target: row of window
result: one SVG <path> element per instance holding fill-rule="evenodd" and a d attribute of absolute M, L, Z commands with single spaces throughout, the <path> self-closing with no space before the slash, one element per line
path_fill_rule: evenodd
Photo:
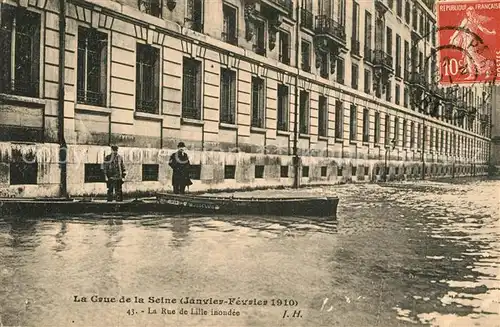
<path fill-rule="evenodd" d="M 0 41 L 4 48 L 11 51 L 10 55 L 0 57 L 0 81 L 0 92 L 32 96 L 38 96 L 39 63 L 35 60 L 39 49 L 39 36 L 33 30 L 39 31 L 40 15 L 24 10 L 11 11 L 11 6 L 3 6 L 0 33 Z M 101 107 L 106 105 L 107 83 L 107 75 L 108 35 L 95 29 L 80 26 L 78 29 L 77 102 Z M 161 79 L 160 50 L 153 46 L 138 43 L 136 51 L 136 111 L 157 114 L 160 110 L 160 83 Z M 194 58 L 183 58 L 182 113 L 183 118 L 202 119 L 202 63 Z M 236 124 L 236 109 L 237 77 L 235 71 L 222 68 L 220 74 L 220 121 L 224 123 Z M 265 128 L 266 88 L 265 79 L 255 76 L 251 80 L 251 126 Z M 289 86 L 279 84 L 277 94 L 277 129 L 287 131 L 289 126 Z M 302 134 L 310 134 L 310 123 L 309 92 L 302 90 L 299 96 L 299 127 Z M 319 136 L 328 136 L 328 102 L 326 97 L 319 96 Z M 359 67 L 353 62 L 351 73 L 353 88 L 358 89 Z M 365 69 L 365 91 L 369 93 L 371 88 L 371 71 Z M 337 119 L 335 137 L 342 138 L 342 119 Z M 336 102 L 336 117 L 343 117 L 342 103 Z M 395 102 L 399 105 L 401 89 L 398 83 L 395 88 Z M 342 60 L 338 59 L 337 73 L 343 76 L 344 71 Z M 408 89 L 404 88 L 404 106 L 408 107 Z M 390 83 L 386 95 L 388 101 L 392 98 Z M 304 41 L 303 46 L 311 47 Z"/>
<path fill-rule="evenodd" d="M 38 177 L 38 163 L 14 162 L 10 164 L 10 185 L 36 185 Z M 84 183 L 104 183 L 104 175 L 100 164 L 85 164 L 84 179 Z M 142 164 L 142 181 L 159 181 L 159 164 Z M 421 171 L 421 167 L 404 167 L 400 171 L 399 167 L 395 167 L 394 171 L 395 175 L 403 174 L 412 175 L 420 175 Z M 453 171 L 451 167 L 436 166 L 426 167 L 426 174 L 447 174 Z M 470 167 L 455 167 L 454 172 L 458 174 L 473 173 L 485 173 L 487 168 L 476 168 L 475 170 Z M 236 165 L 224 165 L 224 179 L 235 179 Z M 363 176 L 369 176 L 369 166 L 351 166 L 351 176 L 358 176 L 358 168 L 363 169 Z M 256 165 L 254 169 L 254 178 L 259 179 L 265 178 L 264 173 L 265 165 Z M 200 180 L 201 165 L 193 165 L 190 176 L 194 180 Z M 290 178 L 290 167 L 281 165 L 280 168 L 280 178 Z M 300 166 L 301 177 L 309 178 L 310 166 Z M 320 167 L 320 177 L 327 177 L 328 170 L 326 165 Z M 344 168 L 338 165 L 336 173 L 337 177 L 342 177 L 344 174 Z M 380 175 L 382 170 L 380 166 L 375 166 L 374 171 L 375 175 Z M 386 174 L 389 174 L 389 169 L 387 168 Z"/>

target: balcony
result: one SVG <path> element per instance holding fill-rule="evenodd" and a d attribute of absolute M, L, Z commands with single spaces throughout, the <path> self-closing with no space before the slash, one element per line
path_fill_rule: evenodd
<path fill-rule="evenodd" d="M 324 15 L 318 15 L 316 17 L 315 32 L 317 37 L 326 37 L 338 45 L 345 46 L 346 42 L 346 38 L 345 27 L 338 22 Z"/>
<path fill-rule="evenodd" d="M 373 60 L 374 66 L 383 68 L 389 71 L 392 71 L 393 63 L 393 57 L 382 50 L 374 50 L 373 54 L 374 54 Z"/>
<path fill-rule="evenodd" d="M 274 11 L 281 14 L 282 15 L 291 16 L 293 13 L 293 1 L 291 0 L 262 0 L 261 3 L 261 8 L 266 6 L 268 10 Z"/>
<path fill-rule="evenodd" d="M 360 41 L 353 38 L 351 40 L 351 50 L 350 50 L 352 55 L 356 57 L 361 57 L 360 52 Z"/>

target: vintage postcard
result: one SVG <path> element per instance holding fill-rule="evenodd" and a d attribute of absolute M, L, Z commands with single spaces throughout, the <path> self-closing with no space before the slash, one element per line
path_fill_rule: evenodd
<path fill-rule="evenodd" d="M 500 94 L 497 85 L 500 69 L 500 1 L 357 0 L 0 0 L 0 327 L 190 327 L 414 327 L 500 327 L 500 180 Z"/>

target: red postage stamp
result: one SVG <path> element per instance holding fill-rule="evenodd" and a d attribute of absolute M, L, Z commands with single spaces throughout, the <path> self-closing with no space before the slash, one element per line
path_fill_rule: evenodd
<path fill-rule="evenodd" d="M 500 37 L 500 0 L 494 1 L 478 0 L 474 1 L 440 1 L 437 6 L 438 38 L 439 45 L 437 51 L 440 76 L 440 82 L 443 85 L 458 84 L 487 83 L 495 82 L 500 76 L 500 45 L 498 41 Z"/>

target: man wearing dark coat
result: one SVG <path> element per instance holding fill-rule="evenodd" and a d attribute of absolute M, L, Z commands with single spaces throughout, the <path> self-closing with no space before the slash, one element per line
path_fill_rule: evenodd
<path fill-rule="evenodd" d="M 190 173 L 190 165 L 189 158 L 184 149 L 186 145 L 182 142 L 178 142 L 178 150 L 171 155 L 169 161 L 169 166 L 173 169 L 172 180 L 173 189 L 175 194 L 184 194 L 186 186 L 188 186 L 192 184 L 189 173 Z"/>
<path fill-rule="evenodd" d="M 105 179 L 107 184 L 108 191 L 107 192 L 107 201 L 110 202 L 113 200 L 113 195 L 117 195 L 116 196 L 117 201 L 123 201 L 123 197 L 122 190 L 123 179 L 126 175 L 126 172 L 122 156 L 118 155 L 118 146 L 115 145 L 111 146 L 112 153 L 106 156 L 103 167 Z"/>

